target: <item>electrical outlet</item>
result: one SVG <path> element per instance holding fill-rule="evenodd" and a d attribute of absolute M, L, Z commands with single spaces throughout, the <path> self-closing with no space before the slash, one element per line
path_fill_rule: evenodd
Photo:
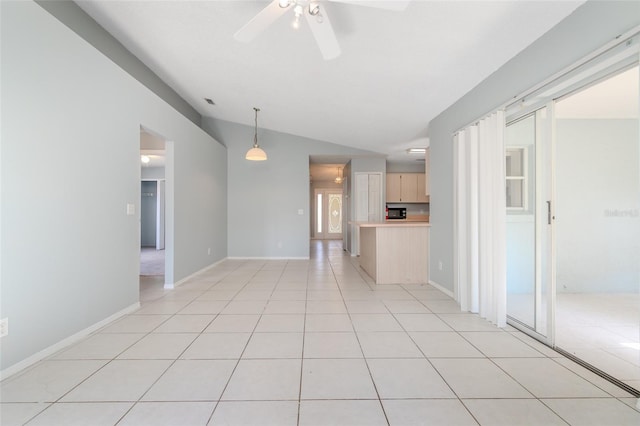
<path fill-rule="evenodd" d="M 3 337 L 8 335 L 8 318 L 5 318 L 0 320 L 0 337 Z"/>
<path fill-rule="evenodd" d="M 441 272 L 443 269 L 443 263 L 440 259 L 438 262 L 438 268 Z"/>

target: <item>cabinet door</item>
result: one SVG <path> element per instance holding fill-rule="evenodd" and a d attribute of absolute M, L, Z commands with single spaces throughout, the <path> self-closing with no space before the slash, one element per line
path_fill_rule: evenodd
<path fill-rule="evenodd" d="M 424 203 L 428 202 L 428 198 L 426 192 L 426 174 L 419 173 L 417 177 L 417 201 L 421 203 Z"/>
<path fill-rule="evenodd" d="M 401 175 L 401 197 L 400 201 L 405 202 L 418 202 L 418 173 L 407 173 Z"/>
<path fill-rule="evenodd" d="M 427 148 L 425 155 L 425 192 L 427 196 L 430 196 L 430 178 L 429 180 L 430 172 L 430 148 Z"/>
<path fill-rule="evenodd" d="M 386 202 L 401 202 L 401 174 L 397 173 L 386 173 Z"/>

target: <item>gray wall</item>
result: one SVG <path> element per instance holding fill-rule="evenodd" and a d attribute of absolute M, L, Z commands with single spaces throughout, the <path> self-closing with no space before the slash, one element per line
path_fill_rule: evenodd
<path fill-rule="evenodd" d="M 309 155 L 324 155 L 365 156 L 372 153 L 329 143 L 272 131 L 260 128 L 258 132 L 259 145 L 267 152 L 268 160 L 263 162 L 247 161 L 244 156 L 253 143 L 254 127 L 204 117 L 202 126 L 228 147 L 228 256 L 234 257 L 305 258 L 309 256 L 310 225 L 310 210 Z M 302 215 L 297 214 L 299 209 L 303 211 Z"/>
<path fill-rule="evenodd" d="M 557 292 L 611 292 L 638 293 L 640 274 L 640 209 L 638 195 L 640 191 L 640 162 L 638 120 L 598 120 L 557 119 L 557 133 L 556 154 L 558 169 L 556 180 L 557 199 L 556 214 L 557 276 Z M 630 213 L 630 216 L 611 214 L 616 211 Z"/>
<path fill-rule="evenodd" d="M 83 38 L 106 56 L 115 62 L 127 72 L 167 102 L 195 124 L 200 125 L 201 115 L 176 92 L 147 67 L 143 62 L 130 52 L 114 37 L 99 25 L 74 2 L 69 0 L 39 0 L 37 3 Z"/>
<path fill-rule="evenodd" d="M 174 192 L 175 208 L 167 213 L 168 224 L 173 222 L 173 228 L 167 229 L 168 249 L 167 260 L 175 263 L 170 276 L 177 281 L 226 256 L 226 184 L 227 165 L 225 148 L 38 5 L 31 2 L 1 2 L 1 122 L 1 265 L 0 316 L 9 318 L 10 334 L 2 339 L 0 369 L 5 369 L 137 303 L 139 292 L 140 125 L 152 129 L 167 140 L 167 151 L 172 159 L 167 166 L 168 193 Z M 137 215 L 125 215 L 127 202 L 135 204 Z M 212 255 L 207 255 L 207 247 L 212 247 Z"/>
<path fill-rule="evenodd" d="M 165 167 L 141 167 L 141 178 L 143 179 L 156 180 L 165 179 Z"/>
<path fill-rule="evenodd" d="M 430 170 L 431 197 L 430 212 L 431 229 L 430 262 L 430 279 L 448 289 L 453 291 L 453 160 L 452 134 L 462 127 L 490 112 L 520 93 L 542 81 L 602 46 L 624 32 L 640 24 L 640 1 L 589 1 L 573 13 L 443 112 L 429 123 L 430 153 L 431 157 Z M 443 271 L 437 270 L 438 261 L 443 261 Z"/>

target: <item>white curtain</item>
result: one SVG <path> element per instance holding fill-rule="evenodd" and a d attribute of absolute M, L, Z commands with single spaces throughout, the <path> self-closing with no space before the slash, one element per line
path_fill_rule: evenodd
<path fill-rule="evenodd" d="M 506 326 L 506 255 L 505 226 L 506 218 L 504 140 L 505 118 L 503 110 L 497 112 L 458 132 L 454 137 L 454 196 L 455 282 L 456 294 L 462 310 L 476 313 L 500 327 Z"/>

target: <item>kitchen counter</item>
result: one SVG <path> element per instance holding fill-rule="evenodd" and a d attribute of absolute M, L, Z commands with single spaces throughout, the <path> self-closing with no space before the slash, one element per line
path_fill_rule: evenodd
<path fill-rule="evenodd" d="M 428 283 L 429 222 L 416 222 L 401 220 L 391 220 L 383 222 L 364 222 L 358 223 L 360 230 L 360 266 L 375 280 L 376 284 Z"/>
<path fill-rule="evenodd" d="M 391 220 L 386 220 L 383 222 L 361 222 L 355 223 L 361 227 L 408 227 L 406 226 L 415 227 L 427 227 L 431 226 L 429 222 L 412 220 L 404 220 L 395 219 Z"/>

